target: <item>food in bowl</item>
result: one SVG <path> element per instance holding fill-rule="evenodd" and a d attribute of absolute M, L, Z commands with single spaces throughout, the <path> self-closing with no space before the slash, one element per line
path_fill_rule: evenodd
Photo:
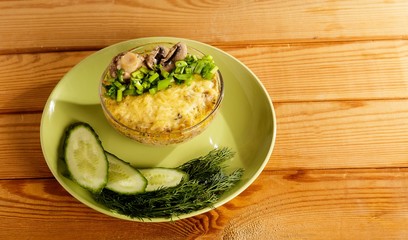
<path fill-rule="evenodd" d="M 139 142 L 155 145 L 165 145 L 183 142 L 201 133 L 214 118 L 222 100 L 224 89 L 222 77 L 212 57 L 205 55 L 181 42 L 172 45 L 168 43 L 156 43 L 144 45 L 119 54 L 114 57 L 102 76 L 101 89 L 101 101 L 104 112 L 110 124 L 121 133 Z"/>

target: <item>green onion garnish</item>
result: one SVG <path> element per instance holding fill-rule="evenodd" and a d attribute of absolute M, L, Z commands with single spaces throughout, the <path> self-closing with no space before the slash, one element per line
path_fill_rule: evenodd
<path fill-rule="evenodd" d="M 125 96 L 134 96 L 143 94 L 147 92 L 154 94 L 168 88 L 173 84 L 183 84 L 190 85 L 194 78 L 195 74 L 201 75 L 202 79 L 212 80 L 218 69 L 211 55 L 207 55 L 201 58 L 201 59 L 194 55 L 187 55 L 186 59 L 175 62 L 175 67 L 171 72 L 165 71 L 161 65 L 155 65 L 152 71 L 143 66 L 130 74 L 130 79 L 124 79 L 124 70 L 120 69 L 116 71 L 116 77 L 112 77 L 108 73 L 103 83 L 106 90 L 105 96 L 114 99 L 119 102 L 122 101 Z"/>

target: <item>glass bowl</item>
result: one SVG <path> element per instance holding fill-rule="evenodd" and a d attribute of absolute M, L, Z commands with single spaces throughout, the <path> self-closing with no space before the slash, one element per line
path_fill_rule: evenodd
<path fill-rule="evenodd" d="M 133 116 L 131 114 L 141 114 L 139 113 L 135 113 L 134 108 L 127 105 L 118 111 L 114 110 L 121 104 L 129 104 L 129 102 L 117 102 L 106 95 L 106 90 L 102 83 L 109 71 L 110 66 L 107 66 L 101 78 L 99 86 L 99 92 L 101 105 L 105 116 L 111 126 L 120 133 L 136 141 L 144 144 L 160 146 L 181 143 L 191 139 L 204 131 L 213 120 L 219 110 L 224 94 L 224 84 L 222 76 L 218 69 L 212 80 L 193 80 L 196 81 L 212 81 L 216 93 L 216 99 L 212 106 L 208 107 L 206 106 L 205 114 L 201 114 L 193 123 L 185 127 L 181 127 L 169 129 L 159 129 L 161 130 L 140 127 L 133 122 L 129 121 Z M 171 43 L 155 42 L 135 47 L 127 52 L 137 53 L 143 55 L 152 51 L 158 45 L 170 48 L 176 43 Z M 187 45 L 187 52 L 200 58 L 204 56 L 202 52 Z M 141 96 L 126 96 L 132 98 L 136 98 Z M 132 109 L 132 111 L 121 111 L 124 109 Z M 122 115 L 117 115 L 120 111 Z M 181 87 L 176 85 L 173 87 Z M 123 117 L 123 113 L 127 116 Z M 167 89 L 161 91 L 167 91 Z M 151 94 L 147 92 L 146 94 Z M 159 92 L 155 94 L 160 94 Z M 141 111 L 143 111 L 143 106 Z"/>

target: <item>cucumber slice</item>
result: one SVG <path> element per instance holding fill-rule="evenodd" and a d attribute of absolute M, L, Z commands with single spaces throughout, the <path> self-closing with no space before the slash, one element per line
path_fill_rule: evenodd
<path fill-rule="evenodd" d="M 120 159 L 114 155 L 106 152 L 109 164 L 109 168 L 108 181 L 105 187 L 110 190 L 123 194 L 133 194 L 140 193 L 144 192 L 147 184 L 147 180 L 138 170 L 134 168 L 128 163 Z"/>
<path fill-rule="evenodd" d="M 146 187 L 146 192 L 150 191 L 154 191 L 163 188 L 173 187 L 178 185 L 179 184 L 180 184 L 183 179 L 186 180 L 188 179 L 188 174 L 182 171 L 174 169 L 164 168 L 149 168 L 147 169 L 139 169 L 142 175 L 146 178 L 148 183 Z"/>
<path fill-rule="evenodd" d="M 97 134 L 89 124 L 80 122 L 71 125 L 67 128 L 64 143 L 64 157 L 71 179 L 73 180 L 86 189 L 95 193 L 100 192 L 106 185 L 108 178 L 108 163 L 104 150 Z"/>

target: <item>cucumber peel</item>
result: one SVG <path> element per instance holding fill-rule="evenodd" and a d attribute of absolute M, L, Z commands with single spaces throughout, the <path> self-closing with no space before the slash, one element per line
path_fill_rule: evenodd
<path fill-rule="evenodd" d="M 64 141 L 64 159 L 71 179 L 84 188 L 94 193 L 100 192 L 105 186 L 108 180 L 108 163 L 106 155 L 98 136 L 94 130 L 89 124 L 83 122 L 79 122 L 70 125 L 67 129 Z"/>

